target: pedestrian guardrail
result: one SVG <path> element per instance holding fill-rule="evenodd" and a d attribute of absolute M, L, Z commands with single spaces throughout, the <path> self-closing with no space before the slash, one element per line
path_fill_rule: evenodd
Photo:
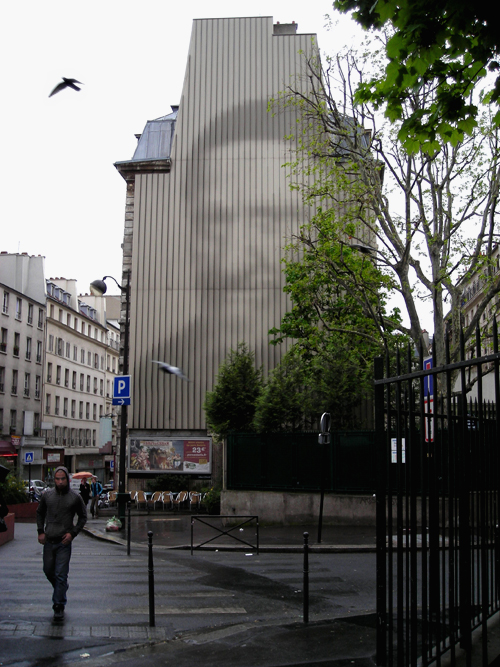
<path fill-rule="evenodd" d="M 259 553 L 259 523 L 257 515 L 246 516 L 234 515 L 215 515 L 211 516 L 203 515 L 192 515 L 191 520 L 191 556 L 193 553 L 194 549 L 199 549 L 209 544 L 222 537 L 228 537 L 240 544 L 246 546 Z M 194 543 L 194 527 L 196 523 L 202 524 L 217 532 L 214 536 L 196 545 Z M 242 532 L 244 526 L 248 526 L 255 522 L 255 545 L 243 539 L 234 531 Z M 227 528 L 224 524 L 224 520 L 231 520 L 231 526 Z M 215 520 L 222 521 L 222 527 L 219 525 L 214 525 Z"/>

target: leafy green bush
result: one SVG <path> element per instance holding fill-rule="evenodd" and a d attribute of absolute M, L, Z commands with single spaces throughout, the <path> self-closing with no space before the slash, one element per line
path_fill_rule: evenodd
<path fill-rule="evenodd" d="M 221 489 L 214 487 L 210 488 L 202 489 L 202 494 L 205 494 L 202 497 L 202 504 L 206 509 L 208 513 L 212 513 L 219 505 L 220 508 L 220 501 Z"/>
<path fill-rule="evenodd" d="M 7 505 L 25 503 L 29 501 L 26 491 L 26 487 L 21 479 L 20 481 L 12 472 L 6 479 L 4 483 L 0 483 L 0 491 Z"/>
<path fill-rule="evenodd" d="M 176 492 L 190 489 L 190 476 L 186 475 L 170 474 L 165 474 L 163 475 L 159 475 L 148 481 L 146 485 L 148 491 L 154 492 L 155 491 L 169 491 Z"/>

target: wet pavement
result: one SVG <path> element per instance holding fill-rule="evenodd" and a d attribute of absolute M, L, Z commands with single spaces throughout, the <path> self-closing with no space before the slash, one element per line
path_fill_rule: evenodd
<path fill-rule="evenodd" d="M 178 549 L 190 549 L 192 543 L 194 548 L 211 549 L 229 549 L 271 551 L 303 551 L 305 540 L 304 533 L 308 534 L 308 544 L 311 552 L 334 552 L 338 551 L 371 552 L 375 551 L 375 526 L 344 526 L 322 525 L 320 537 L 318 525 L 266 526 L 257 525 L 256 521 L 247 517 L 227 518 L 214 515 L 193 515 L 159 510 L 151 513 L 132 511 L 130 518 L 130 543 L 148 544 L 148 531 L 153 533 L 152 540 L 155 547 Z M 123 530 L 117 533 L 106 532 L 106 523 L 113 515 L 113 510 L 107 509 L 96 519 L 89 517 L 85 530 L 95 537 L 103 538 L 123 544 L 127 541 L 128 515 Z"/>

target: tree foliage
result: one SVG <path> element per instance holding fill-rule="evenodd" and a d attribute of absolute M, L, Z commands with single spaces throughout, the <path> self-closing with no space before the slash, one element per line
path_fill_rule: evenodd
<path fill-rule="evenodd" d="M 354 11 L 354 19 L 365 28 L 393 27 L 394 32 L 385 45 L 387 62 L 382 75 L 378 74 L 360 85 L 357 94 L 358 100 L 385 107 L 387 117 L 392 121 L 402 121 L 398 138 L 410 153 L 421 148 L 432 154 L 443 141 L 455 144 L 471 134 L 478 124 L 479 87 L 482 83 L 489 88 L 482 101 L 495 104 L 494 125 L 500 125 L 500 113 L 497 109 L 500 92 L 500 75 L 490 84 L 485 79 L 488 73 L 500 69 L 497 59 L 500 44 L 497 27 L 495 4 L 489 3 L 472 3 L 462 0 L 334 0 L 333 6 L 342 12 Z M 409 114 L 404 111 L 425 94 L 425 104 L 417 103 Z"/>
<path fill-rule="evenodd" d="M 380 124 L 376 108 L 368 102 L 360 104 L 355 91 L 367 72 L 381 67 L 376 50 L 360 57 L 350 52 L 328 61 L 326 70 L 315 57 L 307 63 L 310 92 L 304 95 L 302 86 L 290 86 L 274 104 L 277 109 L 293 105 L 301 110 L 296 157 L 289 165 L 293 180 L 292 186 L 302 191 L 304 203 L 311 207 L 311 223 L 304 226 L 291 247 L 299 261 L 286 264 L 287 280 L 294 307 L 281 326 L 301 324 L 310 340 L 331 329 L 350 331 L 357 344 L 370 336 L 388 341 L 393 330 L 407 335 L 427 353 L 420 316 L 431 310 L 434 324 L 434 340 L 438 364 L 445 361 L 445 309 L 450 307 L 449 334 L 453 357 L 459 347 L 463 293 L 471 276 L 480 275 L 486 286 L 464 334 L 469 339 L 488 304 L 500 290 L 500 274 L 492 257 L 497 238 L 495 226 L 500 172 L 498 134 L 487 115 L 482 116 L 473 132 L 454 145 L 443 141 L 430 153 L 419 148 L 409 155 L 400 142 L 401 125 L 418 109 L 423 111 L 429 84 L 424 84 L 416 98 L 402 101 L 400 122 Z M 308 287 L 311 308 L 317 312 L 321 326 L 311 329 L 307 317 L 301 321 L 303 295 L 298 294 L 302 286 Z M 387 295 L 398 292 L 404 306 L 404 326 L 397 313 L 385 314 Z"/>
<path fill-rule="evenodd" d="M 228 356 L 220 366 L 214 390 L 206 394 L 204 406 L 208 427 L 220 438 L 226 437 L 230 431 L 244 432 L 253 430 L 253 421 L 256 402 L 262 387 L 262 369 L 255 369 L 254 353 L 250 351 L 245 343 L 240 342 L 235 350 L 231 350 Z"/>

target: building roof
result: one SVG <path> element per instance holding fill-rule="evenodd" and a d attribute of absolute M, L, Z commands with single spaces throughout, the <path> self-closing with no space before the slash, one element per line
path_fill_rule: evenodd
<path fill-rule="evenodd" d="M 174 133 L 178 110 L 179 106 L 172 106 L 172 113 L 153 120 L 148 121 L 142 134 L 139 139 L 132 161 L 156 160 L 170 158 Z"/>

